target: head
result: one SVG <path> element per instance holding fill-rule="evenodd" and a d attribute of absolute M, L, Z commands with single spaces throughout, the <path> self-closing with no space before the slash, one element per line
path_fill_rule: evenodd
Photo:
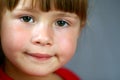
<path fill-rule="evenodd" d="M 77 40 L 81 30 L 84 26 L 86 22 L 87 14 L 87 0 L 0 0 L 1 9 L 0 16 L 0 27 L 1 43 L 3 51 L 6 57 L 5 59 L 5 63 L 9 66 L 8 69 L 13 65 L 16 67 L 13 67 L 24 72 L 31 75 L 45 75 L 50 73 L 54 71 L 62 66 L 71 59 L 75 52 L 77 43 Z"/>

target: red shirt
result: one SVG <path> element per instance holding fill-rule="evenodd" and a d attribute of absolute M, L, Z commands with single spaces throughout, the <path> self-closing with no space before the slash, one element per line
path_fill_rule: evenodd
<path fill-rule="evenodd" d="M 62 68 L 58 69 L 55 73 L 57 74 L 65 80 L 81 80 L 77 77 L 79 76 L 77 76 L 72 72 L 69 70 L 65 68 Z M 1 67 L 0 70 L 0 80 L 14 80 L 11 78 L 6 74 L 4 72 Z"/>
<path fill-rule="evenodd" d="M 71 71 L 65 68 L 61 68 L 57 70 L 56 73 L 57 74 L 61 77 L 64 79 L 62 80 L 81 80 L 78 76 Z"/>

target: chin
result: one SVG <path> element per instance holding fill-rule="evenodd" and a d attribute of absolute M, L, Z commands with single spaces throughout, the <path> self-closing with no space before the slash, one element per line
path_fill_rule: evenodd
<path fill-rule="evenodd" d="M 32 70 L 29 69 L 29 70 L 22 71 L 26 74 L 32 76 L 38 76 L 42 77 L 50 75 L 50 74 L 54 72 L 51 71 L 45 70 L 39 70 L 41 69 L 37 70 L 33 69 L 34 70 L 30 69 Z"/>

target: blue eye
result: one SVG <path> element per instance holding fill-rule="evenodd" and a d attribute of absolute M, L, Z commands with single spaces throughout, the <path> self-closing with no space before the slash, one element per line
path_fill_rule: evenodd
<path fill-rule="evenodd" d="M 69 23 L 67 21 L 63 20 L 58 20 L 57 22 L 56 20 L 56 25 L 61 27 L 65 27 L 69 25 Z"/>
<path fill-rule="evenodd" d="M 23 16 L 19 18 L 22 20 L 20 21 L 32 23 L 34 22 L 34 19 L 32 17 L 28 16 Z"/>

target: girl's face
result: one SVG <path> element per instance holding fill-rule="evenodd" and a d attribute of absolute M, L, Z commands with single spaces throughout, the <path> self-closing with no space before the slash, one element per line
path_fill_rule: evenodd
<path fill-rule="evenodd" d="M 12 11 L 8 11 L 8 9 L 3 16 L 2 20 L 1 33 L 1 42 L 3 49 L 4 53 L 6 56 L 7 57 L 6 62 L 7 69 L 19 70 L 25 73 L 32 75 L 36 75 L 43 76 L 55 71 L 57 69 L 64 65 L 67 61 L 69 61 L 72 56 L 74 55 L 76 47 L 77 41 L 80 31 L 80 22 L 79 18 L 76 14 L 59 11 L 52 10 L 48 12 L 43 12 L 36 8 L 32 9 L 29 9 L 30 5 L 29 4 L 30 1 L 29 0 L 25 2 L 24 7 L 23 5 L 23 1 L 25 0 L 21 0 L 17 7 Z"/>

